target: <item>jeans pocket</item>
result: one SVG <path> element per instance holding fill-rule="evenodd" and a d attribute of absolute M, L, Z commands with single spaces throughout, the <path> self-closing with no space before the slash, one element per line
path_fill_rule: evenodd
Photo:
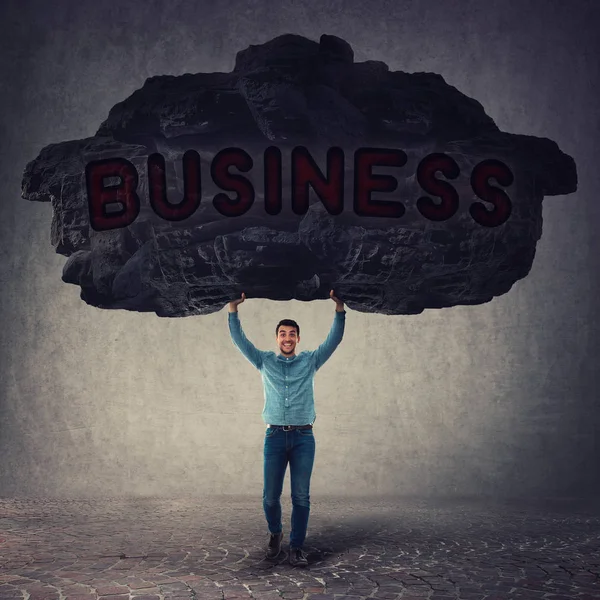
<path fill-rule="evenodd" d="M 301 429 L 297 430 L 300 434 L 300 435 L 309 437 L 312 436 L 313 436 L 313 429 L 299 430 Z"/>
<path fill-rule="evenodd" d="M 266 437 L 270 437 L 274 435 L 274 433 L 278 430 L 275 428 L 269 427 L 266 429 L 265 436 Z"/>

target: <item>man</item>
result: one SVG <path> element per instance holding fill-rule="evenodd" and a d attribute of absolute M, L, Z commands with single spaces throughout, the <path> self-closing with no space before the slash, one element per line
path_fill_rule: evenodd
<path fill-rule="evenodd" d="M 308 563 L 302 548 L 305 540 L 310 509 L 309 490 L 315 452 L 313 425 L 316 418 L 314 406 L 314 374 L 329 358 L 342 340 L 345 323 L 344 303 L 336 297 L 331 289 L 330 296 L 336 305 L 334 322 L 325 342 L 313 351 L 304 351 L 296 356 L 295 349 L 300 340 L 300 328 L 295 321 L 288 319 L 281 320 L 276 327 L 276 340 L 280 353 L 259 350 L 244 336 L 236 308 L 246 299 L 243 292 L 240 299 L 230 302 L 228 319 L 230 332 L 233 342 L 247 359 L 261 372 L 264 388 L 264 405 L 262 416 L 267 426 L 264 442 L 264 473 L 263 506 L 269 530 L 269 540 L 266 552 L 267 558 L 275 558 L 279 555 L 283 538 L 280 501 L 286 468 L 290 464 L 292 506 L 289 561 L 291 565 L 305 567 Z"/>

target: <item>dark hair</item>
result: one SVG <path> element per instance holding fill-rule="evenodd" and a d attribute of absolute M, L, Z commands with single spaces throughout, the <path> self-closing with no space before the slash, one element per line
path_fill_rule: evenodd
<path fill-rule="evenodd" d="M 283 319 L 277 324 L 276 331 L 276 337 L 278 334 L 278 330 L 280 326 L 290 326 L 295 327 L 297 331 L 297 335 L 300 336 L 300 330 L 299 326 L 294 320 L 288 319 Z"/>

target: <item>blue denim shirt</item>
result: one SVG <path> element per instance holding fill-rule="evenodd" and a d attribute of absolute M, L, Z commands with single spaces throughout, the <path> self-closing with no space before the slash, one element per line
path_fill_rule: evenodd
<path fill-rule="evenodd" d="M 292 357 L 285 357 L 280 353 L 259 350 L 245 337 L 237 312 L 229 312 L 228 320 L 230 333 L 234 343 L 246 358 L 261 372 L 264 389 L 264 405 L 262 416 L 265 424 L 286 425 L 299 425 L 312 424 L 316 418 L 314 403 L 314 374 L 330 357 L 341 341 L 344 333 L 346 310 L 340 312 L 336 311 L 332 327 L 325 341 L 315 351 L 304 351 Z"/>

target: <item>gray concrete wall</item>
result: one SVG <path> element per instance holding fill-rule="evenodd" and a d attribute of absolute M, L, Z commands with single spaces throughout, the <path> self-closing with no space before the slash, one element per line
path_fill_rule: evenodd
<path fill-rule="evenodd" d="M 479 100 L 504 131 L 551 138 L 578 163 L 580 182 L 577 194 L 544 200 L 544 229 L 531 274 L 507 294 L 486 305 L 427 311 L 418 316 L 365 315 L 348 310 L 344 341 L 315 379 L 317 452 L 312 489 L 313 499 L 324 494 L 512 495 L 593 495 L 599 491 L 598 459 L 600 323 L 598 312 L 600 250 L 598 59 L 599 4 L 592 2 L 340 2 L 239 2 L 52 2 L 2 2 L 0 218 L 0 495 L 90 496 L 99 495 L 166 495 L 215 493 L 260 495 L 262 487 L 263 397 L 260 375 L 235 348 L 228 334 L 227 309 L 209 316 L 166 321 L 153 315 L 99 310 L 80 301 L 78 288 L 60 282 L 65 258 L 55 254 L 50 244 L 51 207 L 19 199 L 23 168 L 46 144 L 91 136 L 112 107 L 154 75 L 232 69 L 236 51 L 289 31 L 318 39 L 321 33 L 339 34 L 352 44 L 357 60 L 385 60 L 393 70 L 437 72 L 464 93 Z M 249 298 L 239 309 L 245 333 L 259 348 L 276 350 L 273 329 L 278 320 L 289 317 L 300 322 L 302 337 L 299 349 L 313 349 L 325 339 L 334 317 L 334 302 L 277 302 Z"/>

